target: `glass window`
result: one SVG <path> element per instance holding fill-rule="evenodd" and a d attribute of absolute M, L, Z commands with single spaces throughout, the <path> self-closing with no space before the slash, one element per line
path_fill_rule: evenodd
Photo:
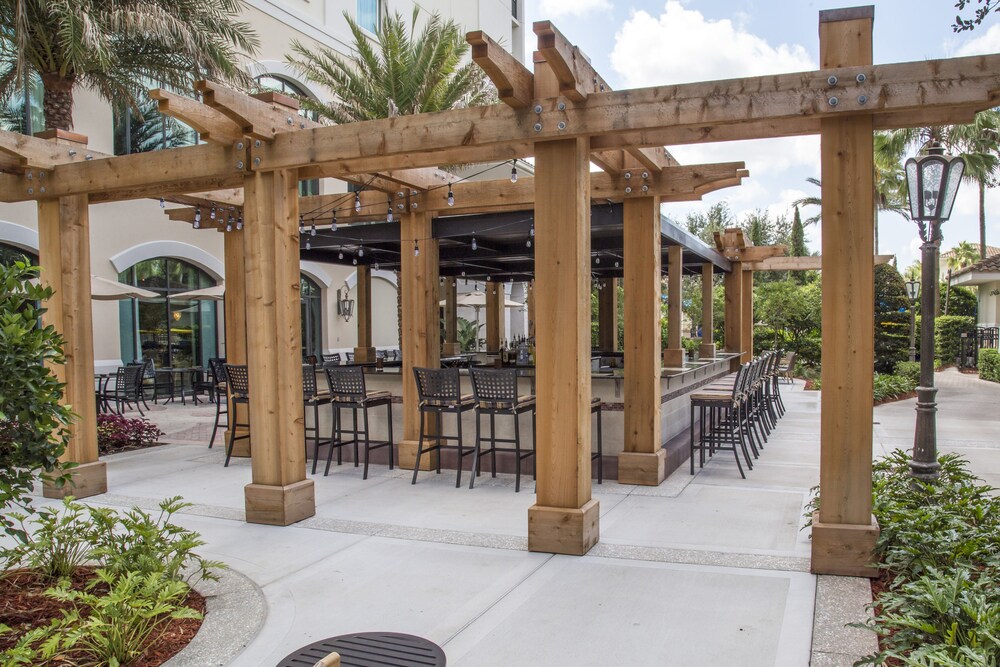
<path fill-rule="evenodd" d="M 373 33 L 375 32 L 378 25 L 381 7 L 381 0 L 357 0 L 357 22 L 359 26 Z"/>
<path fill-rule="evenodd" d="M 119 281 L 157 292 L 161 297 L 151 300 L 125 300 L 120 302 L 120 332 L 122 360 L 129 360 L 152 357 L 157 367 L 205 367 L 209 358 L 217 356 L 217 303 L 213 301 L 193 301 L 175 298 L 176 294 L 215 285 L 215 281 L 205 272 L 182 260 L 171 258 L 155 258 L 138 263 L 120 274 Z"/>
<path fill-rule="evenodd" d="M 39 77 L 32 75 L 25 84 L 17 88 L 0 109 L 0 129 L 30 135 L 44 130 L 45 126 L 42 102 L 44 94 L 44 89 Z"/>
<path fill-rule="evenodd" d="M 139 112 L 124 104 L 115 105 L 113 112 L 114 134 L 114 155 L 123 155 L 197 144 L 198 136 L 195 130 L 177 119 L 161 114 L 158 110 L 156 101 L 151 99 L 140 101 Z M 147 87 L 157 87 L 152 82 Z M 174 91 L 184 95 L 181 91 Z"/>
<path fill-rule="evenodd" d="M 279 93 L 296 98 L 308 97 L 308 93 L 295 83 L 279 75 L 273 74 L 265 74 L 257 77 L 256 81 L 262 89 Z M 319 195 L 319 179 L 299 180 L 299 196 L 312 196 Z M 318 113 L 312 110 L 300 109 L 298 114 L 317 123 L 319 119 Z"/>
<path fill-rule="evenodd" d="M 27 261 L 32 265 L 38 266 L 38 257 L 34 253 L 12 245 L 0 242 L 0 265 L 5 266 L 9 266 L 18 261 Z"/>
<path fill-rule="evenodd" d="M 306 276 L 300 275 L 300 284 L 301 317 L 302 337 L 302 350 L 303 358 L 313 355 L 320 357 L 323 351 L 322 340 L 322 304 L 321 289 L 318 284 Z"/>

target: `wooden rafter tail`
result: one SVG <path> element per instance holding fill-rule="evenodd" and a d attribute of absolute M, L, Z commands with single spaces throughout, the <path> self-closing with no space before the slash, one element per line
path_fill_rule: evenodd
<path fill-rule="evenodd" d="M 161 89 L 152 89 L 148 91 L 149 97 L 157 102 L 158 111 L 163 114 L 178 119 L 190 126 L 198 132 L 202 139 L 223 144 L 231 144 L 243 137 L 242 129 L 231 119 L 216 109 L 192 99 Z"/>
<path fill-rule="evenodd" d="M 38 169 L 49 170 L 60 164 L 83 162 L 93 159 L 110 157 L 106 154 L 86 148 L 86 136 L 56 131 L 53 140 L 0 130 L 0 155 L 9 167 L 3 171 L 20 171 L 24 169 Z M 65 134 L 82 140 L 82 142 L 58 139 Z"/>
<path fill-rule="evenodd" d="M 620 150 L 606 150 L 602 151 L 596 151 L 592 152 L 590 157 L 591 161 L 609 175 L 620 175 L 625 168 L 624 152 Z"/>
<path fill-rule="evenodd" d="M 744 270 L 761 271 L 791 271 L 822 270 L 822 256 L 776 256 L 763 260 L 743 263 Z M 873 260 L 875 265 L 886 264 L 893 260 L 894 255 L 874 255 Z"/>
<path fill-rule="evenodd" d="M 533 30 L 537 37 L 537 49 L 539 56 L 547 62 L 559 83 L 559 90 L 561 94 L 576 102 L 584 102 L 591 93 L 610 90 L 603 78 L 597 73 L 579 48 L 574 45 L 549 21 L 541 21 L 533 23 Z"/>
<path fill-rule="evenodd" d="M 298 130 L 319 128 L 321 124 L 298 114 L 297 106 L 293 108 L 276 101 L 266 101 L 255 98 L 214 82 L 202 80 L 196 83 L 196 89 L 201 92 L 204 104 L 219 111 L 238 125 L 241 130 L 257 139 L 270 140 L 279 134 Z M 271 95 L 270 100 L 277 99 Z"/>
<path fill-rule="evenodd" d="M 482 31 L 468 32 L 465 39 L 472 47 L 472 59 L 486 74 L 497 88 L 499 99 L 512 108 L 526 108 L 531 104 L 534 88 L 534 78 L 532 73 L 494 40 Z"/>

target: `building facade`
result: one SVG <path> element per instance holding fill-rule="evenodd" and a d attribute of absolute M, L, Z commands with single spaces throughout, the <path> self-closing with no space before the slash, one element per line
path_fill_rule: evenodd
<path fill-rule="evenodd" d="M 95 369 L 101 373 L 143 356 L 152 356 L 159 366 L 205 366 L 209 358 L 226 354 L 222 302 L 178 299 L 176 295 L 222 283 L 224 275 L 224 233 L 167 220 L 163 209 L 173 205 L 152 199 L 91 205 L 91 274 L 132 284 L 157 292 L 157 300 L 93 301 Z M 284 62 L 292 39 L 313 47 L 321 45 L 350 56 L 352 38 L 344 14 L 350 15 L 363 27 L 373 29 L 380 12 L 397 12 L 408 18 L 417 4 L 425 17 L 434 12 L 457 21 L 467 31 L 482 30 L 501 43 L 523 62 L 522 0 L 262 0 L 245 0 L 244 19 L 254 27 L 261 43 L 256 59 L 245 66 L 263 87 L 324 100 L 331 92 L 310 87 Z M 88 136 L 90 149 L 113 155 L 195 143 L 198 136 L 183 124 L 160 115 L 152 103 L 139 115 L 113 108 L 85 88 L 77 88 L 74 99 L 74 131 Z M 304 261 L 301 266 L 302 284 L 303 355 L 354 349 L 357 337 L 356 323 L 338 314 L 338 298 L 355 299 L 355 272 L 349 267 Z M 22 254 L 37 260 L 38 244 L 36 208 L 33 202 L 0 205 L 0 261 L 7 261 Z M 376 270 L 372 284 L 374 346 L 381 348 L 398 347 L 395 275 Z M 44 130 L 40 86 L 4 102 L 8 129 L 30 133 Z M 301 183 L 302 194 L 345 192 L 346 184 L 332 179 Z"/>

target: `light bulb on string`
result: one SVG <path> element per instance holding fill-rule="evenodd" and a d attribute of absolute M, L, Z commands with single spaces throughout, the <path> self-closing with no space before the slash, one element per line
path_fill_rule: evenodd
<path fill-rule="evenodd" d="M 414 241 L 414 257 L 419 256 L 420 253 L 418 241 Z"/>
<path fill-rule="evenodd" d="M 352 258 L 352 264 L 356 266 L 357 264 L 358 266 L 358 259 L 359 258 L 356 257 Z"/>
<path fill-rule="evenodd" d="M 236 220 L 236 229 L 238 230 L 242 230 L 244 225 L 242 213 L 239 213 Z"/>
<path fill-rule="evenodd" d="M 474 234 L 473 235 L 471 242 L 471 249 L 475 252 L 478 248 L 478 246 L 476 238 Z"/>
<path fill-rule="evenodd" d="M 365 256 L 364 255 L 364 250 L 363 246 L 359 246 L 358 256 L 361 257 Z"/>
<path fill-rule="evenodd" d="M 393 216 L 392 203 L 390 199 L 387 202 L 388 207 L 387 214 L 386 218 L 387 222 L 393 222 Z"/>
<path fill-rule="evenodd" d="M 213 205 L 210 212 L 210 218 L 211 220 L 215 220 L 217 216 L 217 209 L 215 205 Z"/>
<path fill-rule="evenodd" d="M 227 232 L 231 232 L 233 228 L 233 221 L 231 216 L 227 217 L 227 222 L 225 230 Z"/>
<path fill-rule="evenodd" d="M 305 244 L 305 248 L 308 250 L 311 249 L 311 241 L 308 237 Z"/>
<path fill-rule="evenodd" d="M 159 200 L 159 204 L 161 209 L 164 209 L 165 207 L 165 201 L 163 197 L 162 196 Z"/>
<path fill-rule="evenodd" d="M 316 236 L 317 232 L 317 227 L 316 229 L 315 221 L 311 226 L 310 232 L 310 236 Z"/>
<path fill-rule="evenodd" d="M 335 210 L 332 216 L 330 227 L 330 231 L 335 231 L 338 229 L 338 225 L 337 220 L 336 213 Z"/>
<path fill-rule="evenodd" d="M 299 223 L 298 227 L 300 236 L 304 231 L 304 216 L 300 214 Z"/>
<path fill-rule="evenodd" d="M 620 264 L 620 263 L 617 259 L 615 262 L 615 268 L 619 268 Z"/>
<path fill-rule="evenodd" d="M 361 204 L 360 195 L 357 191 L 355 194 L 355 199 L 354 206 L 355 212 L 360 212 L 361 208 Z"/>
<path fill-rule="evenodd" d="M 344 258 L 344 254 L 342 249 L 342 247 L 338 253 L 338 258 L 339 260 L 343 260 Z"/>
<path fill-rule="evenodd" d="M 598 254 L 595 259 L 595 264 L 598 264 L 598 266 L 601 262 L 601 258 L 599 254 Z"/>
<path fill-rule="evenodd" d="M 449 182 L 449 188 L 447 196 L 447 203 L 449 207 L 454 206 L 455 200 L 454 195 L 451 184 Z"/>
<path fill-rule="evenodd" d="M 372 268 L 374 271 L 378 271 L 380 266 L 379 263 L 375 262 L 377 263 L 373 263 Z"/>
<path fill-rule="evenodd" d="M 518 180 L 517 165 L 517 161 L 518 160 L 514 159 L 513 164 L 511 171 L 510 181 L 515 184 Z"/>

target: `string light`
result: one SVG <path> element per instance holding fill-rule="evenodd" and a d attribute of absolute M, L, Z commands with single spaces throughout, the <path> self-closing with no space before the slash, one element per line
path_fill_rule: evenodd
<path fill-rule="evenodd" d="M 199 229 L 201 221 L 201 210 L 199 206 L 195 211 L 194 221 L 193 226 L 194 229 Z"/>
<path fill-rule="evenodd" d="M 361 204 L 360 195 L 357 191 L 355 194 L 355 199 L 354 206 L 355 212 L 360 212 L 361 208 Z"/>
<path fill-rule="evenodd" d="M 310 236 L 316 236 L 317 232 L 317 227 L 316 229 L 315 221 L 311 226 L 310 232 Z"/>
<path fill-rule="evenodd" d="M 414 240 L 414 255 L 415 257 L 419 256 L 420 253 L 418 241 Z"/>
<path fill-rule="evenodd" d="M 164 209 L 165 207 L 165 201 L 163 197 L 162 196 L 159 200 L 159 204 L 161 209 Z"/>
<path fill-rule="evenodd" d="M 240 212 L 237 217 L 236 224 L 236 228 L 238 231 L 243 229 L 243 219 L 242 212 Z"/>
<path fill-rule="evenodd" d="M 359 246 L 358 256 L 361 257 L 365 256 L 364 255 L 364 250 L 363 246 Z"/>
<path fill-rule="evenodd" d="M 304 230 L 304 216 L 300 214 L 298 230 L 300 235 L 303 234 Z"/>
<path fill-rule="evenodd" d="M 374 271 L 378 271 L 379 269 L 379 262 L 378 264 L 377 262 L 373 264 L 372 267 Z"/>
<path fill-rule="evenodd" d="M 596 256 L 595 263 L 596 264 L 600 264 L 601 262 L 601 258 L 599 254 Z"/>
<path fill-rule="evenodd" d="M 473 234 L 471 242 L 471 250 L 476 251 L 478 247 L 477 241 L 475 235 L 476 234 Z"/>
<path fill-rule="evenodd" d="M 359 258 L 355 257 L 353 258 L 352 259 L 352 264 L 356 266 L 358 263 L 358 259 Z"/>
<path fill-rule="evenodd" d="M 393 215 L 392 204 L 391 200 L 387 200 L 387 204 L 388 208 L 386 218 L 387 222 L 393 222 Z"/>
<path fill-rule="evenodd" d="M 339 260 L 343 260 L 344 258 L 344 254 L 342 249 L 342 247 L 338 253 L 338 258 Z"/>
<path fill-rule="evenodd" d="M 515 184 L 518 180 L 517 165 L 517 159 L 513 159 L 513 165 L 511 171 L 510 181 Z"/>
<path fill-rule="evenodd" d="M 210 212 L 210 218 L 211 220 L 215 220 L 217 216 L 217 210 L 215 205 L 213 205 Z"/>
<path fill-rule="evenodd" d="M 306 239 L 305 247 L 307 250 L 311 249 L 311 242 L 309 238 Z"/>
<path fill-rule="evenodd" d="M 338 228 L 337 218 L 336 215 L 336 211 L 334 211 L 332 216 L 330 228 L 330 231 L 336 231 Z"/>
<path fill-rule="evenodd" d="M 447 197 L 447 203 L 449 207 L 454 206 L 455 200 L 453 191 L 451 183 L 449 183 L 449 187 Z"/>
<path fill-rule="evenodd" d="M 225 229 L 226 232 L 231 232 L 233 228 L 233 219 L 231 215 L 232 214 L 230 214 L 227 219 L 227 223 Z"/>

